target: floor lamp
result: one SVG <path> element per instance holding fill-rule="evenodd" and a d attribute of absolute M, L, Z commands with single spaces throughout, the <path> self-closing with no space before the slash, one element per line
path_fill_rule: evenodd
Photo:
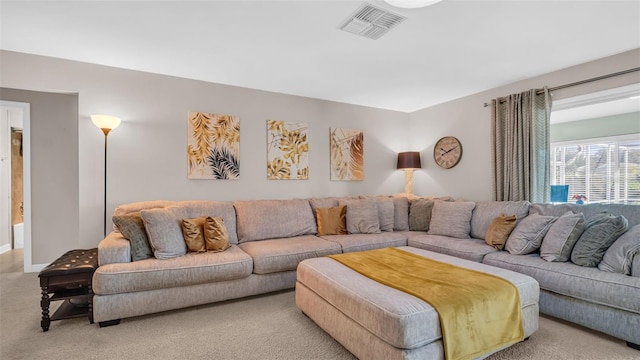
<path fill-rule="evenodd" d="M 404 169 L 405 173 L 405 193 L 409 194 L 413 194 L 413 172 L 415 168 L 421 168 L 420 152 L 402 152 L 398 154 L 397 169 Z"/>
<path fill-rule="evenodd" d="M 110 131 L 118 127 L 121 123 L 121 119 L 113 116 L 107 115 L 91 115 L 91 119 L 95 126 L 96 126 L 102 130 L 105 136 L 104 141 L 104 208 L 104 237 L 106 237 L 107 217 L 107 138 Z"/>

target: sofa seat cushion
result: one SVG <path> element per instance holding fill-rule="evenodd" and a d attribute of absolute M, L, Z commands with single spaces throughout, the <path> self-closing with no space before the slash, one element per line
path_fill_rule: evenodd
<path fill-rule="evenodd" d="M 378 249 L 387 247 L 406 246 L 407 244 L 407 237 L 401 233 L 395 232 L 383 232 L 376 234 L 360 234 L 338 235 L 332 235 L 320 236 L 324 239 L 339 244 L 343 253 Z"/>
<path fill-rule="evenodd" d="M 640 314 L 640 297 L 636 295 L 640 293 L 640 278 L 601 271 L 596 268 L 579 266 L 569 262 L 547 262 L 537 254 L 521 255 L 513 255 L 503 252 L 486 254 L 483 263 L 511 270 L 531 276 L 539 282 L 541 289 L 590 302 L 612 307 Z"/>
<path fill-rule="evenodd" d="M 311 235 L 288 238 L 246 242 L 239 245 L 239 247 L 253 258 L 253 272 L 256 274 L 267 274 L 271 273 L 295 270 L 299 262 L 306 259 L 324 256 L 334 254 L 339 254 L 341 250 L 339 245 Z"/>
<path fill-rule="evenodd" d="M 498 250 L 486 244 L 485 240 L 477 239 L 461 239 L 438 235 L 422 235 L 410 237 L 408 241 L 409 246 L 428 250 L 477 262 L 481 262 L 486 254 L 498 252 Z"/>
<path fill-rule="evenodd" d="M 116 263 L 100 266 L 94 274 L 92 286 L 95 294 L 103 295 L 125 293 L 183 286 L 238 279 L 247 277 L 251 274 L 253 267 L 252 257 L 233 244 L 229 249 L 223 252 L 191 253 L 170 259 L 157 259 L 153 258 L 127 263 Z"/>

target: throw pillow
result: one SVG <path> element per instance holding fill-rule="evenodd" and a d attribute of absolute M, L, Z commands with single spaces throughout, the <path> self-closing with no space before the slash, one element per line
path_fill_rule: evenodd
<path fill-rule="evenodd" d="M 587 221 L 585 225 L 585 229 L 578 240 L 571 254 L 571 261 L 578 265 L 592 267 L 597 266 L 603 258 L 606 251 L 614 242 L 619 237 L 628 230 L 628 224 L 627 219 L 623 216 L 616 216 L 605 212 L 596 215 Z"/>
<path fill-rule="evenodd" d="M 537 214 L 531 214 L 524 218 L 515 228 L 508 238 L 506 243 L 505 248 L 509 253 L 521 255 L 532 253 L 540 248 L 544 236 L 552 225 L 558 218 L 551 216 L 544 216 Z"/>
<path fill-rule="evenodd" d="M 385 232 L 389 232 L 394 230 L 394 203 L 393 199 L 389 198 L 385 198 L 378 197 L 376 200 L 376 205 L 378 210 L 379 224 L 380 230 Z"/>
<path fill-rule="evenodd" d="M 503 249 L 506 241 L 512 231 L 516 225 L 517 218 L 515 215 L 511 216 L 506 216 L 505 214 L 501 214 L 501 215 L 493 220 L 488 229 L 485 236 L 485 242 L 489 245 L 499 250 Z"/>
<path fill-rule="evenodd" d="M 347 231 L 352 234 L 367 234 L 380 233 L 379 220 L 377 206 L 375 200 L 365 199 L 360 199 L 356 200 L 339 200 L 339 206 L 346 206 L 347 209 L 346 218 Z"/>
<path fill-rule="evenodd" d="M 634 256 L 640 252 L 640 223 L 631 228 L 616 240 L 605 253 L 602 261 L 598 264 L 598 268 L 603 271 L 620 273 L 626 275 L 631 275 L 631 266 Z"/>
<path fill-rule="evenodd" d="M 475 202 L 459 201 L 452 202 L 442 201 L 434 201 L 428 233 L 430 235 L 440 235 L 458 238 L 470 238 L 470 221 L 474 207 L 475 209 Z"/>
<path fill-rule="evenodd" d="M 132 261 L 136 261 L 154 257 L 153 253 L 148 239 L 144 224 L 139 212 L 131 213 L 127 215 L 113 216 L 112 220 L 114 224 L 120 232 L 130 243 L 131 255 Z"/>
<path fill-rule="evenodd" d="M 204 235 L 203 231 L 206 218 L 201 216 L 200 218 L 188 219 L 183 219 L 181 223 L 182 227 L 183 236 L 189 252 L 204 252 L 206 251 Z"/>
<path fill-rule="evenodd" d="M 583 213 L 575 213 L 568 211 L 555 221 L 543 239 L 540 249 L 540 256 L 545 260 L 551 262 L 565 262 L 569 260 L 574 246 L 584 229 L 584 217 Z"/>
<path fill-rule="evenodd" d="M 206 251 L 213 252 L 220 252 L 230 248 L 229 236 L 223 217 L 213 217 L 207 216 L 205 220 L 203 232 L 205 243 Z"/>
<path fill-rule="evenodd" d="M 419 199 L 415 199 L 410 202 L 409 215 L 409 230 L 414 231 L 428 231 L 430 222 L 431 222 L 432 212 L 434 204 L 434 200 Z"/>
<path fill-rule="evenodd" d="M 316 208 L 317 225 L 318 231 L 318 236 L 327 235 L 343 235 L 347 234 L 346 223 L 347 206 L 339 206 L 337 207 L 323 208 Z"/>
<path fill-rule="evenodd" d="M 166 208 L 160 208 L 144 210 L 140 212 L 145 225 L 150 244 L 152 246 L 155 258 L 160 259 L 169 259 L 187 254 L 187 249 L 181 227 L 181 220 L 187 218 L 193 218 L 196 216 L 190 216 L 186 207 L 180 206 L 171 206 Z"/>
<path fill-rule="evenodd" d="M 394 207 L 394 231 L 409 231 L 409 200 L 405 197 L 393 197 Z"/>

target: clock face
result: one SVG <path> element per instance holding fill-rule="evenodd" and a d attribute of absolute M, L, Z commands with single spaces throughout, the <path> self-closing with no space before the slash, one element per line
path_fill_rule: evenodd
<path fill-rule="evenodd" d="M 445 169 L 449 169 L 457 165 L 461 158 L 462 154 L 462 146 L 459 140 L 452 136 L 447 136 L 438 140 L 435 145 L 434 150 L 434 159 L 437 165 Z"/>

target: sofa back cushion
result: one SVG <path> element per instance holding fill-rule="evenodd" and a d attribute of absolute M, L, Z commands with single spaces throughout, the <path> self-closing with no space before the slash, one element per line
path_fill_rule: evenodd
<path fill-rule="evenodd" d="M 394 231 L 409 231 L 409 201 L 407 197 L 401 196 L 393 196 L 394 208 Z"/>
<path fill-rule="evenodd" d="M 584 205 L 570 204 L 543 204 L 537 203 L 531 205 L 530 213 L 538 213 L 542 215 L 547 215 L 559 217 L 566 213 L 567 211 L 571 211 L 574 213 L 583 213 L 585 218 L 587 220 L 604 211 L 616 216 L 621 215 L 627 219 L 629 227 L 640 224 L 640 206 L 636 205 L 612 204 L 604 204 L 596 203 Z"/>
<path fill-rule="evenodd" d="M 284 238 L 305 235 L 316 234 L 317 230 L 316 221 L 311 208 L 309 201 L 305 199 L 297 199 L 295 200 L 251 200 L 235 201 L 234 206 L 237 214 L 238 240 L 239 243 L 250 241 L 279 238 Z"/>
<path fill-rule="evenodd" d="M 347 207 L 346 221 L 347 231 L 351 234 L 371 234 L 380 233 L 379 213 L 376 200 L 372 199 L 359 199 L 355 200 L 340 200 L 338 205 Z"/>
<path fill-rule="evenodd" d="M 434 202 L 433 200 L 418 198 L 410 201 L 410 206 L 408 219 L 409 225 L 409 230 L 414 231 L 428 231 L 431 219 Z"/>
<path fill-rule="evenodd" d="M 568 211 L 553 223 L 545 235 L 540 248 L 540 256 L 547 261 L 554 262 L 565 262 L 569 260 L 573 248 L 578 240 L 584 229 L 585 216 L 581 213 L 574 214 L 572 211 Z M 535 216 L 540 214 L 531 214 Z"/>
<path fill-rule="evenodd" d="M 602 261 L 598 264 L 598 268 L 604 271 L 620 273 L 626 275 L 631 275 L 632 266 L 633 259 L 636 254 L 640 254 L 640 223 L 631 228 L 613 243 L 610 248 L 606 251 Z"/>
<path fill-rule="evenodd" d="M 539 249 L 546 234 L 553 224 L 559 218 L 552 216 L 544 216 L 537 214 L 532 214 L 525 217 L 515 228 L 509 236 L 506 243 L 505 248 L 510 254 L 521 255 L 525 255 L 533 252 Z"/>
<path fill-rule="evenodd" d="M 485 236 L 493 220 L 503 214 L 506 216 L 517 216 L 516 225 L 520 223 L 520 221 L 528 215 L 531 203 L 527 201 L 484 201 L 482 202 L 477 202 L 472 214 L 470 225 L 471 227 L 470 234 L 472 238 L 485 239 Z"/>
<path fill-rule="evenodd" d="M 182 232 L 182 220 L 186 219 L 210 216 L 213 217 L 219 216 L 223 218 L 229 235 L 229 242 L 232 244 L 237 244 L 238 240 L 236 232 L 236 218 L 233 204 L 227 202 L 207 201 L 185 201 L 169 207 L 150 209 L 141 211 L 141 216 L 144 222 L 147 233 L 156 258 L 161 259 L 172 258 L 186 254 L 187 249 Z"/>

